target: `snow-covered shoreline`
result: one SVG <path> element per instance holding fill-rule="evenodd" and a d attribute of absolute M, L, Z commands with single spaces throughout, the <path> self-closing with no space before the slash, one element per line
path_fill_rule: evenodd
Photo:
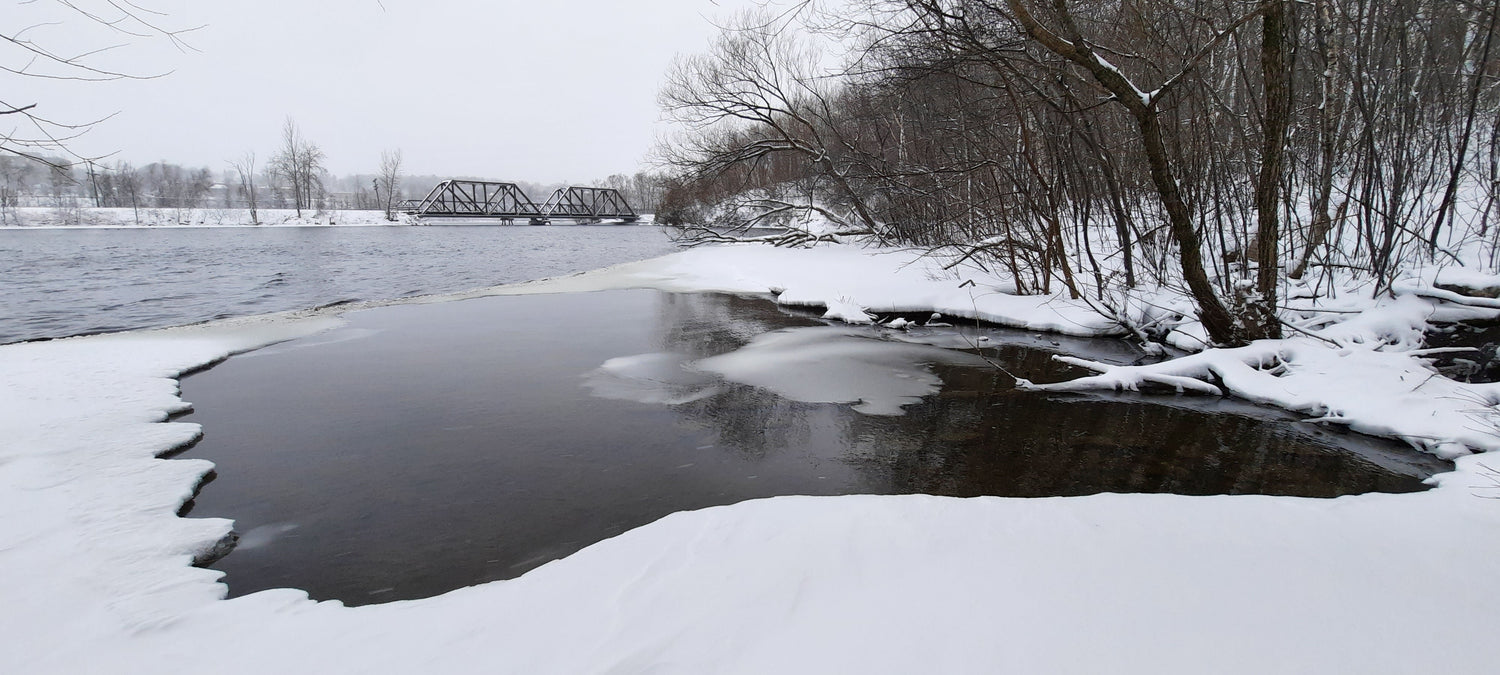
<path fill-rule="evenodd" d="M 1329 672 L 1489 672 L 1492 609 L 1500 600 L 1500 536 L 1500 475 L 1479 451 L 1500 449 L 1500 436 L 1473 412 L 1491 409 L 1494 386 L 1406 382 L 1417 357 L 1403 342 L 1443 301 L 1408 292 L 1384 305 L 1343 300 L 1346 317 L 1308 330 L 1324 334 L 1251 347 L 1291 355 L 1277 367 L 1214 351 L 1121 374 L 1099 386 L 1129 386 L 1134 376 L 1176 376 L 1207 383 L 1193 368 L 1212 370 L 1236 394 L 1309 413 L 1337 394 L 1362 404 L 1322 411 L 1329 420 L 1405 439 L 1456 457 L 1456 472 L 1437 477 L 1433 491 L 1407 495 L 1372 494 L 1328 500 L 1250 496 L 1098 495 L 1084 498 L 784 497 L 672 515 L 509 581 L 489 583 L 422 600 L 350 609 L 284 589 L 225 601 L 217 572 L 189 567 L 192 556 L 228 533 L 228 521 L 176 517 L 209 463 L 154 458 L 197 437 L 198 427 L 168 418 L 184 409 L 174 378 L 236 352 L 326 329 L 338 323 L 333 310 L 0 347 L 0 499 L 0 669 L 18 672 L 263 672 L 268 670 L 558 672 Z M 1123 330 L 1078 300 L 1011 296 L 979 276 L 948 272 L 911 252 L 827 246 L 810 249 L 731 246 L 699 249 L 573 276 L 450 296 L 589 291 L 615 288 L 774 293 L 784 305 L 827 307 L 836 319 L 869 321 L 867 311 L 933 311 L 1041 331 L 1110 336 Z"/>
<path fill-rule="evenodd" d="M 395 227 L 417 225 L 498 225 L 497 220 L 452 218 L 421 222 L 406 214 L 398 214 L 395 221 L 386 219 L 384 211 L 364 209 L 303 209 L 300 213 L 293 209 L 271 208 L 259 209 L 253 219 L 249 210 L 244 208 L 181 208 L 153 207 L 137 209 L 113 207 L 61 208 L 47 207 L 7 207 L 0 219 L 0 231 L 17 230 L 167 229 L 194 228 L 359 227 Z M 604 223 L 618 225 L 654 225 L 654 214 L 642 214 L 639 220 L 628 223 L 612 220 Z"/>
<path fill-rule="evenodd" d="M 310 227 L 371 227 L 408 225 L 404 220 L 388 221 L 381 210 L 336 210 L 320 211 L 306 209 L 299 213 L 292 209 L 259 209 L 254 220 L 247 208 L 144 208 L 137 209 L 113 207 L 85 208 L 20 207 L 6 209 L 6 218 L 0 221 L 0 230 L 51 230 L 126 229 Z"/>
<path fill-rule="evenodd" d="M 1368 434 L 1399 439 L 1445 458 L 1500 447 L 1500 384 L 1465 384 L 1439 377 L 1423 362 L 1422 339 L 1431 322 L 1500 318 L 1500 300 L 1465 297 L 1433 288 L 1434 277 L 1456 278 L 1433 270 L 1394 285 L 1391 293 L 1375 299 L 1351 290 L 1337 297 L 1292 301 L 1289 315 L 1295 330 L 1286 340 L 1264 341 L 1236 350 L 1214 349 L 1152 365 L 1121 367 L 1071 360 L 1103 374 L 1057 385 L 1020 385 L 1056 390 L 1138 390 L 1144 383 L 1216 395 L 1227 394 L 1350 427 Z M 827 245 L 809 249 L 777 249 L 753 245 L 694 249 L 655 260 L 630 263 L 592 273 L 480 291 L 469 295 L 597 290 L 622 287 L 642 287 L 673 291 L 709 290 L 744 293 L 773 293 L 780 305 L 827 309 L 826 318 L 867 324 L 875 313 L 933 312 L 1015 328 L 1088 337 L 1122 336 L 1128 331 L 1085 299 L 1069 299 L 1065 294 L 1017 296 L 973 270 L 946 271 L 940 261 L 915 251 L 871 250 L 849 245 Z M 1166 338 L 1191 352 L 1204 349 L 1200 324 L 1186 318 Z M 1176 309 L 1189 314 L 1188 299 L 1157 289 L 1141 305 L 1161 314 Z M 1464 277 L 1470 284 L 1500 289 L 1500 276 L 1468 272 Z"/>

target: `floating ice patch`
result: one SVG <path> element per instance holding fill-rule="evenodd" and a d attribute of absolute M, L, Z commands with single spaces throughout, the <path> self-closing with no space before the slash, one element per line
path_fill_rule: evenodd
<path fill-rule="evenodd" d="M 838 327 L 811 327 L 782 330 L 759 336 L 739 350 L 697 361 L 694 367 L 735 382 L 764 388 L 790 400 L 817 403 L 855 403 L 854 410 L 873 415 L 902 415 L 902 408 L 940 390 L 942 381 L 927 368 L 932 363 L 984 364 L 982 360 L 970 354 L 927 346 L 873 338 L 869 331 Z"/>
<path fill-rule="evenodd" d="M 297 340 L 289 341 L 242 354 L 237 357 L 242 360 L 283 353 L 299 349 L 324 346 L 348 341 L 362 339 L 380 333 L 380 329 L 358 328 L 343 328 L 322 334 Z"/>
<path fill-rule="evenodd" d="M 267 546 L 282 535 L 297 529 L 298 525 L 294 523 L 277 523 L 253 528 L 239 538 L 236 548 L 244 550 L 260 548 Z"/>
<path fill-rule="evenodd" d="M 687 367 L 687 357 L 673 353 L 648 353 L 611 359 L 584 376 L 584 384 L 593 394 L 602 398 L 654 404 L 682 404 L 711 396 L 719 391 L 714 377 Z"/>
<path fill-rule="evenodd" d="M 873 323 L 873 317 L 866 312 L 865 308 L 846 297 L 841 296 L 837 299 L 828 301 L 826 311 L 822 318 L 833 320 L 838 320 L 853 324 L 869 324 Z"/>

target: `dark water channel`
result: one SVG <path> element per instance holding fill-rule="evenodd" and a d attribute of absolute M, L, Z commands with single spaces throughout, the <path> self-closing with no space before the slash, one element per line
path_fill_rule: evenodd
<path fill-rule="evenodd" d="M 1500 324 L 1493 322 L 1476 322 L 1471 324 L 1457 324 L 1441 325 L 1426 335 L 1426 346 L 1430 348 L 1455 348 L 1468 350 L 1433 355 L 1433 363 L 1440 373 L 1457 381 L 1472 383 L 1486 383 L 1500 381 Z"/>
<path fill-rule="evenodd" d="M 1393 444 L 1323 430 L 1252 406 L 1202 398 L 1050 395 L 1014 391 L 1009 378 L 971 355 L 924 344 L 983 345 L 985 354 L 1019 375 L 1047 382 L 1071 375 L 1047 353 L 1061 349 L 1128 362 L 1135 355 L 1112 342 L 1064 342 L 1020 332 L 972 328 L 899 331 L 829 326 L 815 319 L 785 313 L 762 298 L 617 290 L 605 293 L 506 297 L 375 309 L 352 314 L 345 329 L 239 356 L 182 383 L 206 436 L 189 454 L 216 462 L 218 477 L 198 496 L 191 515 L 233 518 L 242 537 L 237 550 L 218 562 L 233 596 L 288 585 L 354 605 L 422 597 L 477 583 L 508 578 L 673 512 L 777 495 L 902 494 L 1033 496 L 1126 492 L 1331 496 L 1372 491 L 1411 492 L 1447 465 Z"/>

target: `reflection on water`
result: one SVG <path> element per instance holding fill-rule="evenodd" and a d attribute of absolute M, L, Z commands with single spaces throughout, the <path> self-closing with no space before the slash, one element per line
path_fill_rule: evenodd
<path fill-rule="evenodd" d="M 850 403 L 854 411 L 877 415 L 901 415 L 902 408 L 940 390 L 943 381 L 929 369 L 932 364 L 965 364 L 976 368 L 986 362 L 977 355 L 894 339 L 893 334 L 850 327 L 821 326 L 783 329 L 758 336 L 737 350 L 694 361 L 675 353 L 653 353 L 611 359 L 589 376 L 587 383 L 599 396 L 650 403 L 687 403 L 719 392 L 714 375 L 727 382 L 754 386 L 790 400 L 811 403 Z"/>
<path fill-rule="evenodd" d="M 1208 399 L 1105 396 L 1049 396 L 1013 390 L 1010 378 L 970 355 L 946 352 L 922 343 L 983 344 L 985 356 L 1036 382 L 1072 374 L 1043 350 L 1064 348 L 1100 360 L 1129 361 L 1139 356 L 1117 342 L 1072 341 L 1002 330 L 850 328 L 783 313 L 767 300 L 719 295 L 618 291 L 592 294 L 505 297 L 359 311 L 345 330 L 241 356 L 182 382 L 207 436 L 191 453 L 217 462 L 219 478 L 199 495 L 193 515 L 229 517 L 254 541 L 213 565 L 226 571 L 232 595 L 288 585 L 355 604 L 426 596 L 462 586 L 509 577 L 675 511 L 785 494 L 1077 495 L 1108 491 L 1327 496 L 1372 491 L 1410 491 L 1444 465 L 1400 447 L 1316 429 L 1249 406 Z"/>
<path fill-rule="evenodd" d="M 715 377 L 694 367 L 692 359 L 676 353 L 651 353 L 610 358 L 599 368 L 585 376 L 584 383 L 595 395 L 604 398 L 658 404 L 682 404 L 717 394 L 721 389 Z"/>

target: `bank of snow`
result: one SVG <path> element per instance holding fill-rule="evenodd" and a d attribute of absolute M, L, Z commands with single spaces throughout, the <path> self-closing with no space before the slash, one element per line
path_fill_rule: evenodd
<path fill-rule="evenodd" d="M 939 313 L 948 317 L 975 319 L 1011 327 L 1089 337 L 1125 334 L 1125 328 L 1098 313 L 1087 301 L 1067 299 L 1066 295 L 1014 295 L 1014 288 L 970 267 L 943 270 L 945 260 L 902 249 L 868 249 L 853 245 L 830 244 L 809 248 L 778 248 L 761 245 L 736 245 L 695 248 L 661 258 L 616 266 L 595 272 L 484 291 L 475 294 L 588 291 L 612 288 L 638 287 L 674 291 L 716 291 L 733 293 L 774 294 L 779 305 L 830 310 L 829 318 L 857 322 L 868 321 L 868 313 Z"/>
<path fill-rule="evenodd" d="M 259 209 L 253 219 L 248 209 L 238 208 L 76 208 L 21 207 L 7 210 L 0 227 L 35 228 L 222 227 L 385 226 L 405 223 L 388 221 L 383 211 L 369 210 L 326 210 L 306 209 L 300 212 L 293 209 Z"/>
<path fill-rule="evenodd" d="M 1100 495 L 1080 498 L 784 497 L 673 515 L 507 581 L 490 583 L 427 599 L 356 608 L 310 601 L 298 590 L 268 591 L 225 601 L 216 574 L 187 564 L 229 529 L 223 520 L 177 518 L 173 513 L 209 466 L 201 460 L 159 460 L 155 455 L 192 440 L 197 426 L 163 420 L 182 408 L 173 375 L 241 349 L 322 329 L 330 318 L 286 318 L 0 346 L 0 672 L 505 672 L 522 673 L 1007 672 L 1493 672 L 1494 607 L 1500 606 L 1500 480 L 1483 455 L 1463 455 L 1432 491 L 1405 495 L 1374 494 L 1325 500 L 1254 496 Z M 910 253 L 725 246 L 490 293 L 548 292 L 643 286 L 672 290 L 779 291 L 783 303 L 890 311 L 922 310 L 1083 334 L 1108 333 L 1108 322 L 1063 298 L 1008 298 L 979 279 L 949 274 Z M 1407 293 L 1398 307 L 1376 306 L 1344 324 L 1343 342 L 1325 348 L 1416 363 L 1417 354 L 1377 348 L 1436 301 Z M 1301 388 L 1321 375 L 1278 353 L 1234 360 L 1263 375 L 1222 377 L 1224 386 Z M 1398 437 L 1435 433 L 1388 408 L 1348 407 L 1323 413 L 1382 424 Z M 1480 414 L 1459 429 L 1437 428 L 1449 441 L 1478 451 L 1500 448 Z M 1374 400 L 1395 401 L 1388 384 L 1349 383 Z M 1213 384 L 1197 370 L 1153 372 Z M 1492 409 L 1478 400 L 1466 403 L 1472 413 Z M 1437 391 L 1413 381 L 1418 398 Z M 1445 392 L 1486 395 L 1482 387 Z"/>
<path fill-rule="evenodd" d="M 1314 297 L 1306 286 L 1294 284 L 1285 317 L 1291 337 L 1233 350 L 1216 349 L 1151 365 L 1123 366 L 1066 359 L 1101 374 L 1071 382 L 1042 384 L 1019 382 L 1023 387 L 1057 390 L 1140 390 L 1143 386 L 1213 395 L 1231 395 L 1309 415 L 1324 423 L 1345 425 L 1362 432 L 1405 440 L 1418 448 L 1448 458 L 1493 447 L 1500 429 L 1500 385 L 1459 383 L 1439 376 L 1424 359 L 1423 336 L 1432 321 L 1500 317 L 1500 300 L 1466 297 L 1432 287 L 1434 277 L 1457 278 L 1457 273 L 1423 269 L 1374 298 L 1357 279 L 1343 278 Z M 1016 296 L 1006 283 L 972 267 L 947 268 L 948 259 L 906 250 L 837 245 L 787 249 L 753 245 L 697 248 L 657 259 L 566 277 L 489 290 L 480 293 L 559 292 L 625 287 L 774 294 L 781 305 L 826 308 L 826 318 L 866 323 L 872 314 L 937 312 L 943 317 L 976 319 L 1010 327 L 1086 336 L 1123 335 L 1128 329 L 1099 302 L 1069 298 L 1067 294 Z M 1202 326 L 1192 319 L 1189 300 L 1167 289 L 1142 291 L 1131 311 L 1150 310 L 1164 323 L 1168 339 L 1187 350 L 1203 350 Z M 1500 287 L 1500 277 L 1468 272 L 1461 278 Z"/>

